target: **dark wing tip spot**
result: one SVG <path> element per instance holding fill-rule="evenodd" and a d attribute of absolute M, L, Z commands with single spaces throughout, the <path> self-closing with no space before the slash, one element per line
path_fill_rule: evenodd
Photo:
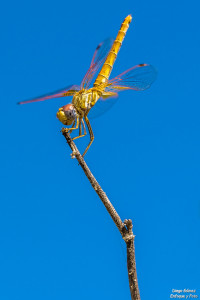
<path fill-rule="evenodd" d="M 98 50 L 102 45 L 102 43 L 101 43 L 97 46 L 96 50 Z"/>
<path fill-rule="evenodd" d="M 139 64 L 138 66 L 140 67 L 147 66 L 147 64 Z"/>

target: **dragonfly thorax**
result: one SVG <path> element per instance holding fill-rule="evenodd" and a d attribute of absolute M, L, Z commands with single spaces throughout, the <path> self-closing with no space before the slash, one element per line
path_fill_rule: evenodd
<path fill-rule="evenodd" d="M 73 96 L 73 98 L 72 102 L 77 111 L 81 116 L 82 117 L 89 112 L 89 110 L 93 107 L 100 97 L 100 93 L 98 93 L 98 91 L 92 88 L 87 90 L 82 90 L 77 93 Z"/>

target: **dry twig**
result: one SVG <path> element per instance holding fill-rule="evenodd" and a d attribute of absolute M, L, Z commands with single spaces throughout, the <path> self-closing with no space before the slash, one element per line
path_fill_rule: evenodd
<path fill-rule="evenodd" d="M 139 291 L 137 278 L 136 267 L 135 256 L 134 237 L 132 229 L 132 222 L 130 219 L 123 222 L 113 206 L 97 181 L 91 172 L 86 163 L 84 159 L 78 150 L 75 144 L 71 138 L 69 134 L 67 129 L 63 128 L 62 133 L 66 140 L 72 151 L 72 158 L 76 158 L 90 182 L 92 186 L 96 192 L 103 203 L 114 222 L 117 227 L 121 233 L 122 237 L 126 243 L 127 249 L 127 263 L 129 283 L 130 291 L 132 300 L 140 300 L 140 296 Z"/>

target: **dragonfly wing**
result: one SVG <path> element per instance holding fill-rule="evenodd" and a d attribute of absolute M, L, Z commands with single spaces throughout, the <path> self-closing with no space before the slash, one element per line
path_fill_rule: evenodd
<path fill-rule="evenodd" d="M 139 91 L 144 90 L 150 87 L 153 82 L 155 81 L 157 73 L 154 67 L 150 65 L 145 64 L 141 64 L 133 67 L 114 78 L 110 80 L 103 86 L 101 86 L 105 88 L 105 95 L 104 99 L 100 98 L 95 105 L 91 110 L 89 114 L 90 117 L 94 118 L 99 116 L 110 109 L 117 101 L 117 97 L 119 91 L 128 90 L 130 89 Z M 116 97 L 106 99 L 109 97 L 112 95 Z"/>
<path fill-rule="evenodd" d="M 96 73 L 103 64 L 104 63 L 109 52 L 111 48 L 113 43 L 113 39 L 112 38 L 108 38 L 98 45 L 95 51 L 91 62 L 90 67 L 84 77 L 81 84 L 81 89 L 87 89 L 91 83 L 92 80 Z"/>
<path fill-rule="evenodd" d="M 55 91 L 51 93 L 46 94 L 36 98 L 24 101 L 18 102 L 18 104 L 23 104 L 35 102 L 44 101 L 50 99 L 74 95 L 76 92 L 80 90 L 80 87 L 76 85 L 71 85 L 63 89 Z"/>
<path fill-rule="evenodd" d="M 155 80 L 157 76 L 157 72 L 153 66 L 152 65 L 144 64 L 140 64 L 133 67 L 122 73 L 116 77 L 110 80 L 105 88 L 105 91 L 109 91 L 118 92 L 124 90 L 130 89 L 139 91 L 144 90 L 150 87 L 151 85 Z"/>
<path fill-rule="evenodd" d="M 113 107 L 113 105 L 117 102 L 118 98 L 118 94 L 116 93 L 106 93 L 104 94 L 108 94 L 100 98 L 94 106 L 95 107 L 92 107 L 88 115 L 90 119 L 96 118 L 102 115 Z M 111 95 L 108 95 L 109 94 Z"/>

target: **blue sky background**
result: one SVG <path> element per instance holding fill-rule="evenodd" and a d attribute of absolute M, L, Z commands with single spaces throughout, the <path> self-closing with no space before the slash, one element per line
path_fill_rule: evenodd
<path fill-rule="evenodd" d="M 0 164 L 1 168 L 0 233 L 0 300 L 51 299 L 130 299 L 126 265 L 126 253 L 125 246 L 117 229 L 75 160 L 70 159 L 70 150 L 60 132 L 62 125 L 56 118 L 57 109 L 66 103 L 66 98 L 21 106 L 17 106 L 16 102 L 40 95 L 74 83 L 79 85 L 88 67 L 97 44 L 107 37 L 115 37 L 123 20 L 128 14 L 132 14 L 133 19 L 113 69 L 112 77 L 138 63 L 151 63 L 158 69 L 158 77 L 151 89 L 143 92 L 128 91 L 121 94 L 115 106 L 103 116 L 92 121 L 95 141 L 86 157 L 87 163 L 114 205 L 122 219 L 131 218 L 134 224 L 137 270 L 142 300 L 170 299 L 171 289 L 196 289 L 200 298 L 200 263 L 199 256 L 200 240 L 199 236 L 200 222 L 200 135 L 199 53 L 200 49 L 199 30 L 199 5 L 197 1 L 114 1 L 31 1 L 5 1 L 1 7 L 1 57 L 0 61 L 1 83 L 1 153 Z M 89 140 L 88 137 L 76 142 L 82 152 Z"/>

